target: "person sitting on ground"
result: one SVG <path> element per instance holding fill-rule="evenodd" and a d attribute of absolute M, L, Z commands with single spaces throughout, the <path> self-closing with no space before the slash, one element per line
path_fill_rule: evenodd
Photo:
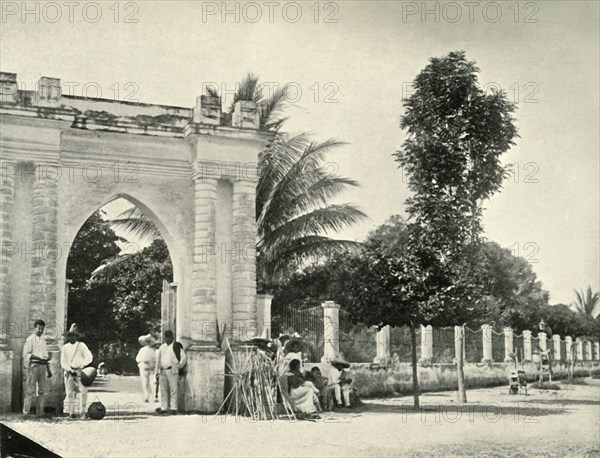
<path fill-rule="evenodd" d="M 319 392 L 318 396 L 320 403 L 321 407 L 324 408 L 328 405 L 328 394 L 327 381 L 322 375 L 321 371 L 318 366 L 314 366 L 310 372 L 305 372 L 305 379 L 311 382 Z"/>
<path fill-rule="evenodd" d="M 288 379 L 287 380 L 290 400 L 296 409 L 302 413 L 316 413 L 319 409 L 319 404 L 318 395 L 319 391 L 310 381 L 306 381 L 300 370 L 300 360 L 294 359 L 290 362 Z"/>
<path fill-rule="evenodd" d="M 352 379 L 342 374 L 343 370 L 351 367 L 349 363 L 340 358 L 330 362 L 331 366 L 329 370 L 328 381 L 328 389 L 334 393 L 336 405 L 338 408 L 343 406 L 347 408 L 351 408 L 350 397 Z"/>

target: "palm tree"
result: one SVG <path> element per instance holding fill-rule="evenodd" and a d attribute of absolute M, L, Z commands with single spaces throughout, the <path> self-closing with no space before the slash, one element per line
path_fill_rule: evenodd
<path fill-rule="evenodd" d="M 272 139 L 259 155 L 258 166 L 258 181 L 256 193 L 256 216 L 258 237 L 257 250 L 257 278 L 260 291 L 269 290 L 306 262 L 359 247 L 359 242 L 329 238 L 326 233 L 335 233 L 365 218 L 365 214 L 353 204 L 329 204 L 330 200 L 338 196 L 350 186 L 358 186 L 357 182 L 348 178 L 334 175 L 327 170 L 325 159 L 327 154 L 341 147 L 344 143 L 334 139 L 318 143 L 310 141 L 307 134 L 291 135 L 280 130 L 286 118 L 282 116 L 286 95 L 285 88 L 278 89 L 270 97 L 264 97 L 255 75 L 247 74 L 238 87 L 230 112 L 238 100 L 250 100 L 258 103 L 260 116 L 259 129 L 273 133 Z M 124 230 L 140 238 L 155 238 L 160 236 L 157 229 L 140 209 L 134 207 L 127 210 L 111 221 L 113 228 Z M 100 279 L 110 273 L 113 261 L 96 272 L 95 278 Z M 214 89 L 210 95 L 218 96 Z"/>
<path fill-rule="evenodd" d="M 598 308 L 600 301 L 600 293 L 598 292 L 592 293 L 591 286 L 588 286 L 587 292 L 574 290 L 576 295 L 576 301 L 572 303 L 571 308 L 575 311 L 583 315 L 593 318 L 599 314 Z"/>

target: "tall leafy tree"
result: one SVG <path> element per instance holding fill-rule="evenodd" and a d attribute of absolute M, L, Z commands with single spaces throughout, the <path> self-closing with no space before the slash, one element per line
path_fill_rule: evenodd
<path fill-rule="evenodd" d="M 401 119 L 401 127 L 407 130 L 407 137 L 395 158 L 408 176 L 408 185 L 413 194 L 406 202 L 406 209 L 409 216 L 409 247 L 406 259 L 406 273 L 411 276 L 409 294 L 426 322 L 434 323 L 440 320 L 445 324 L 462 324 L 482 298 L 481 282 L 474 267 L 480 247 L 482 203 L 499 190 L 507 173 L 499 158 L 510 149 L 517 134 L 512 115 L 515 107 L 502 92 L 485 93 L 478 85 L 477 76 L 479 70 L 472 61 L 467 60 L 464 52 L 453 52 L 444 57 L 431 59 L 430 63 L 415 79 L 413 93 L 404 101 L 405 113 Z M 457 351 L 459 387 L 459 402 L 466 402 L 462 364 L 462 348 Z"/>

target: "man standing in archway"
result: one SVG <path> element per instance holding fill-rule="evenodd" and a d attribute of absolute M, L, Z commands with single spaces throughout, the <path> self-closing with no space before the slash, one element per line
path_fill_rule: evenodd
<path fill-rule="evenodd" d="M 51 377 L 48 364 L 50 358 L 44 336 L 45 322 L 39 319 L 34 322 L 34 333 L 29 336 L 26 340 L 23 349 L 23 364 L 26 375 L 26 389 L 23 410 L 23 415 L 27 417 L 30 413 L 32 401 L 36 394 L 37 388 L 36 416 L 44 416 L 46 376 Z"/>
<path fill-rule="evenodd" d="M 187 365 L 187 357 L 180 343 L 174 341 L 174 336 L 171 330 L 164 331 L 164 342 L 160 347 L 157 356 L 155 369 L 155 373 L 159 378 L 159 383 L 161 395 L 161 407 L 157 409 L 157 413 L 162 414 L 177 414 L 178 408 L 178 387 L 180 371 Z"/>

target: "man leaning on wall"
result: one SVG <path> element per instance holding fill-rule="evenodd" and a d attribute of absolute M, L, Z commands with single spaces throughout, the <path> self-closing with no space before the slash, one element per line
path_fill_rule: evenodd
<path fill-rule="evenodd" d="M 46 382 L 46 378 L 52 377 L 49 366 L 50 357 L 44 336 L 45 322 L 39 319 L 34 322 L 34 331 L 26 340 L 23 349 L 23 368 L 26 378 L 26 386 L 23 410 L 23 415 L 27 418 L 30 414 L 33 398 L 36 397 L 36 415 L 39 417 L 44 416 Z"/>

